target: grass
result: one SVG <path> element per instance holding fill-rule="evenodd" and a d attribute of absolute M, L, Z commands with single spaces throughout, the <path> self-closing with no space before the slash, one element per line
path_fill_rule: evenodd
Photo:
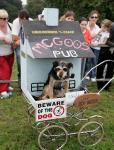
<path fill-rule="evenodd" d="M 18 89 L 18 87 L 16 83 L 15 82 L 12 86 L 15 88 L 14 92 L 12 97 L 8 99 L 4 100 L 0 100 L 0 150 L 39 150 L 37 139 L 38 138 L 38 134 L 35 129 L 32 128 L 31 124 L 28 120 L 28 118 L 27 109 L 28 105 L 21 93 Z M 114 150 L 114 82 L 112 86 L 111 92 L 104 92 L 104 90 L 101 94 L 102 100 L 94 107 L 87 110 L 87 114 L 91 115 L 94 114 L 98 114 L 103 116 L 104 118 L 104 128 L 105 134 L 103 139 L 98 145 L 91 147 L 89 147 L 85 148 L 80 146 L 77 140 L 77 136 L 75 135 L 71 137 L 69 137 L 69 139 L 66 145 L 63 149 L 64 150 L 108 150 Z M 95 91 L 96 87 L 95 83 L 93 84 L 89 83 L 88 87 L 90 91 Z M 16 68 L 14 65 L 13 78 L 16 78 Z"/>

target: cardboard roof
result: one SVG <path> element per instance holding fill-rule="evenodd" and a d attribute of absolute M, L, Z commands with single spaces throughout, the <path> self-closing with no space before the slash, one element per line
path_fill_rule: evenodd
<path fill-rule="evenodd" d="M 60 22 L 58 26 L 46 26 L 45 22 L 41 21 L 40 22 L 36 21 L 24 21 L 23 24 L 23 28 L 26 40 L 27 38 L 29 42 L 31 47 L 31 50 L 35 58 L 52 58 L 77 57 L 94 57 L 94 55 L 90 48 L 85 41 L 80 29 L 79 23 L 77 21 L 75 22 L 70 22 L 64 21 L 66 22 Z"/>

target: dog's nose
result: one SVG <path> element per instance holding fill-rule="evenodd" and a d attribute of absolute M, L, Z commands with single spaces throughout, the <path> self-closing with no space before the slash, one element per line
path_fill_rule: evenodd
<path fill-rule="evenodd" d="M 59 75 L 60 78 L 64 77 L 63 76 L 63 72 L 60 72 Z"/>

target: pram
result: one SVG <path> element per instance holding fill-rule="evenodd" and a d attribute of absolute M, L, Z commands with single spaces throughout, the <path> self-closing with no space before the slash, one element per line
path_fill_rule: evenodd
<path fill-rule="evenodd" d="M 103 137 L 104 133 L 103 126 L 103 117 L 99 115 L 93 115 L 87 118 L 84 117 L 84 113 L 87 108 L 93 106 L 99 102 L 100 98 L 100 92 L 104 89 L 102 89 L 97 93 L 93 93 L 89 92 L 85 89 L 80 86 L 82 82 L 85 78 L 81 79 L 81 61 L 83 57 L 92 57 L 94 56 L 88 45 L 85 42 L 80 30 L 79 23 L 77 22 L 61 22 L 58 27 L 47 27 L 44 22 L 29 22 L 25 21 L 23 24 L 23 30 L 21 46 L 21 87 L 25 98 L 29 104 L 28 110 L 29 118 L 32 124 L 33 128 L 37 129 L 38 133 L 38 142 L 39 146 L 42 150 L 47 149 L 56 149 L 58 150 L 64 147 L 67 142 L 69 136 L 74 135 L 78 135 L 78 140 L 81 146 L 91 146 L 95 145 L 101 141 Z M 46 79 L 49 71 L 52 66 L 52 63 L 55 59 L 60 61 L 61 59 L 72 63 L 74 67 L 70 72 L 75 74 L 74 78 L 69 80 L 69 91 L 65 97 L 45 100 L 37 101 L 36 102 L 32 95 L 41 95 L 44 85 Z M 80 109 L 72 112 L 68 111 L 73 108 L 71 105 Z M 73 126 L 75 130 L 77 126 L 77 131 L 72 131 L 69 129 Z M 69 100 L 73 103 L 68 104 Z M 73 122 L 73 124 L 70 123 Z"/>

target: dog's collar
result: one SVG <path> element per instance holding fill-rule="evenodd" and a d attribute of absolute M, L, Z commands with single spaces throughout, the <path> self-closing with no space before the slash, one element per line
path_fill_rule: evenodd
<path fill-rule="evenodd" d="M 57 79 L 53 78 L 54 83 L 58 83 L 62 84 L 66 81 L 67 83 L 69 80 L 69 78 L 63 79 Z"/>
<path fill-rule="evenodd" d="M 54 87 L 54 90 L 61 90 L 65 88 L 62 86 L 60 87 Z"/>
<path fill-rule="evenodd" d="M 60 85 L 54 86 L 55 91 L 56 90 L 60 90 L 64 89 L 64 87 L 63 83 L 58 84 Z"/>

